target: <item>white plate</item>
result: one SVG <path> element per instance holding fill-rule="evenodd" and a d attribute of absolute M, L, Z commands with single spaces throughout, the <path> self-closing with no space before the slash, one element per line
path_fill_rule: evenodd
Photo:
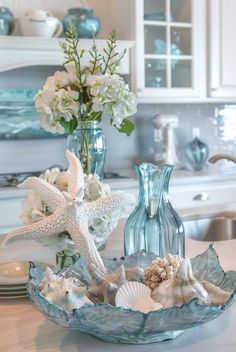
<path fill-rule="evenodd" d="M 29 262 L 23 261 L 21 262 L 12 262 L 4 263 L 0 264 L 0 284 L 26 284 L 28 280 L 29 264 Z"/>
<path fill-rule="evenodd" d="M 27 289 L 25 288 L 21 289 L 14 290 L 16 289 L 10 290 L 11 289 L 5 290 L 0 290 L 0 295 L 8 294 L 12 294 L 14 293 L 19 294 L 27 292 Z"/>
<path fill-rule="evenodd" d="M 29 276 L 29 262 L 27 261 L 18 261 L 16 262 L 12 262 L 0 263 L 0 287 L 1 289 L 1 285 L 10 285 L 27 284 Z M 39 263 L 37 262 L 36 264 L 44 267 L 48 265 L 44 263 Z"/>
<path fill-rule="evenodd" d="M 25 284 L 20 284 L 22 285 L 0 285 L 0 292 L 9 291 L 16 290 L 14 291 L 22 290 L 26 290 L 26 288 L 27 288 Z"/>
<path fill-rule="evenodd" d="M 0 300 L 16 299 L 23 298 L 28 298 L 28 295 L 26 294 L 22 295 L 14 296 L 4 296 L 6 297 L 0 296 Z"/>

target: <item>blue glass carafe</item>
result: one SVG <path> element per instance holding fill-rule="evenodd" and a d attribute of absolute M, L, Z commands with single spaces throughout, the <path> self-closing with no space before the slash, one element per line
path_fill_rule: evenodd
<path fill-rule="evenodd" d="M 139 179 L 139 194 L 137 204 L 134 210 L 129 217 L 125 226 L 124 237 L 124 254 L 128 255 L 141 250 L 145 250 L 149 252 L 154 252 L 156 255 L 164 257 L 169 253 L 184 257 L 185 252 L 184 241 L 184 227 L 182 221 L 172 206 L 169 199 L 169 182 L 173 166 L 167 165 L 156 166 L 150 163 L 143 163 L 140 165 L 135 166 Z"/>

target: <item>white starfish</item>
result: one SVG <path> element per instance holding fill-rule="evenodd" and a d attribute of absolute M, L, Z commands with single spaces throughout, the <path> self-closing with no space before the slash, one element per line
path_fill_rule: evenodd
<path fill-rule="evenodd" d="M 133 198 L 122 192 L 113 192 L 92 202 L 87 202 L 83 201 L 84 193 L 84 177 L 82 168 L 79 159 L 67 149 L 66 154 L 69 165 L 68 192 L 61 192 L 55 187 L 51 185 L 44 180 L 36 177 L 29 177 L 19 186 L 22 188 L 29 188 L 39 193 L 42 199 L 53 213 L 49 216 L 35 223 L 24 226 L 8 234 L 3 242 L 2 247 L 11 239 L 17 238 L 26 239 L 34 239 L 42 237 L 54 235 L 65 231 L 69 233 L 85 263 L 87 267 L 92 264 L 99 268 L 102 272 L 106 272 L 103 262 L 98 252 L 88 228 L 88 219 L 93 218 L 99 218 L 112 211 L 128 204 L 133 203 Z"/>

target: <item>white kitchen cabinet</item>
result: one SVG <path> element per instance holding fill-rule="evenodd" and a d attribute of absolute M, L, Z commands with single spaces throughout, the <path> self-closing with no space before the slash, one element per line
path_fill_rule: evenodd
<path fill-rule="evenodd" d="M 134 4 L 134 21 L 136 45 L 136 69 L 134 73 L 135 87 L 140 102 L 153 102 L 164 101 L 175 98 L 186 98 L 197 99 L 206 97 L 206 59 L 205 55 L 206 19 L 206 2 L 203 0 L 136 0 Z"/>
<path fill-rule="evenodd" d="M 235 19 L 236 7 L 236 0 L 210 0 L 209 16 L 210 24 L 209 28 L 210 42 L 210 77 L 209 96 L 216 98 L 236 98 L 236 46 L 235 41 L 236 23 Z"/>

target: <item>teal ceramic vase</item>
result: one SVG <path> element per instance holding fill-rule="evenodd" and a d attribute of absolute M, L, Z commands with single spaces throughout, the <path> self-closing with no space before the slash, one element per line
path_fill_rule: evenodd
<path fill-rule="evenodd" d="M 105 157 L 106 151 L 105 137 L 102 128 L 99 128 L 98 121 L 79 121 L 76 129 L 72 134 L 68 136 L 67 147 L 79 158 L 83 168 L 84 173 L 88 175 L 91 174 L 98 174 L 99 178 L 103 178 Z"/>
<path fill-rule="evenodd" d="M 9 35 L 13 32 L 15 24 L 15 18 L 13 14 L 7 7 L 1 6 L 0 7 L 0 35 Z"/>
<path fill-rule="evenodd" d="M 137 204 L 134 210 L 129 217 L 125 226 L 124 241 L 124 251 L 125 255 L 130 255 L 141 250 L 155 253 L 156 255 L 164 257 L 169 253 L 174 255 L 178 255 L 184 257 L 185 252 L 184 245 L 184 229 L 182 221 L 172 206 L 169 199 L 169 181 L 173 166 L 167 165 L 156 166 L 149 163 L 144 163 L 135 167 L 139 178 L 139 195 Z"/>
<path fill-rule="evenodd" d="M 101 25 L 99 19 L 95 15 L 93 9 L 89 8 L 82 7 L 80 8 L 71 8 L 68 10 L 68 14 L 64 17 L 62 21 L 65 33 L 69 29 L 70 23 L 74 23 L 76 27 L 78 34 L 79 38 L 84 38 L 91 39 L 96 36 L 99 32 Z"/>

